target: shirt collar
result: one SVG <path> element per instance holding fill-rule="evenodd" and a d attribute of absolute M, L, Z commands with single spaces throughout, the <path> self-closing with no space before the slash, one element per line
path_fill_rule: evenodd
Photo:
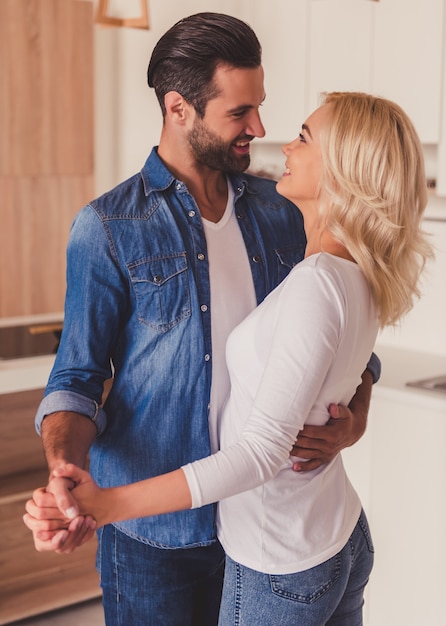
<path fill-rule="evenodd" d="M 171 185 L 179 182 L 164 164 L 158 155 L 157 146 L 154 146 L 140 173 L 142 178 L 145 194 L 147 196 L 154 191 L 161 191 L 166 189 Z M 256 194 L 250 185 L 250 176 L 243 173 L 238 174 L 232 174 L 228 175 L 231 184 L 235 195 L 233 200 L 237 200 L 245 192 L 252 194 Z"/>

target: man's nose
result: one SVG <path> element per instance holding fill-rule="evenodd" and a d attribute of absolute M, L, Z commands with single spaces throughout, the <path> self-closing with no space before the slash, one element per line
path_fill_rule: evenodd
<path fill-rule="evenodd" d="M 257 112 L 253 112 L 249 119 L 249 123 L 246 129 L 246 133 L 253 136 L 261 138 L 265 136 L 265 129 L 262 123 L 258 110 Z"/>

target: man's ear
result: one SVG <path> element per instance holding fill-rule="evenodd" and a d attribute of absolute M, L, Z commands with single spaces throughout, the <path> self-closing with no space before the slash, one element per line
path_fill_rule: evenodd
<path fill-rule="evenodd" d="M 173 122 L 177 123 L 184 124 L 187 118 L 189 110 L 191 105 L 188 104 L 182 95 L 175 91 L 171 91 L 166 94 L 164 98 L 164 102 L 166 110 L 166 116 L 170 118 Z"/>

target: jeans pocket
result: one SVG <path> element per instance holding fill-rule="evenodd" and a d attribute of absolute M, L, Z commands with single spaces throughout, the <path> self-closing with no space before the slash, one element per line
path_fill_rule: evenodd
<path fill-rule="evenodd" d="M 362 509 L 358 522 L 358 524 L 362 531 L 367 544 L 368 548 L 371 553 L 374 553 L 374 547 L 367 518 L 364 511 Z"/>
<path fill-rule="evenodd" d="M 340 576 L 341 572 L 341 556 L 338 552 L 334 557 L 315 567 L 304 571 L 287 575 L 270 575 L 270 581 L 272 592 L 278 596 L 291 600 L 308 604 L 314 603 L 333 586 Z"/>
<path fill-rule="evenodd" d="M 188 266 L 186 253 L 179 253 L 170 256 L 141 259 L 127 266 L 136 300 L 136 304 L 139 320 L 158 332 L 162 333 L 169 330 L 191 314 L 191 302 L 188 281 Z"/>

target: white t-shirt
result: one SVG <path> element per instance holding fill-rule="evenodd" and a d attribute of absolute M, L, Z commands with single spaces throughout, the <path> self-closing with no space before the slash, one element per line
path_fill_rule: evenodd
<path fill-rule="evenodd" d="M 211 446 L 211 451 L 215 452 L 220 448 L 219 439 L 221 412 L 230 390 L 229 375 L 226 364 L 225 352 L 227 340 L 230 333 L 257 305 L 256 296 L 246 248 L 234 210 L 234 192 L 228 180 L 228 199 L 225 212 L 221 219 L 216 223 L 203 219 L 209 265 L 211 317 L 212 363 L 212 377 L 209 416 L 209 427 Z"/>
<path fill-rule="evenodd" d="M 218 500 L 218 534 L 227 555 L 253 569 L 272 574 L 286 574 L 311 568 L 334 556 L 346 543 L 358 520 L 361 504 L 345 473 L 340 454 L 329 464 L 311 472 L 300 474 L 293 472 L 289 453 L 298 431 L 305 423 L 322 424 L 326 422 L 329 402 L 348 404 L 354 394 L 372 352 L 378 329 L 376 310 L 364 275 L 355 263 L 324 253 L 311 255 L 295 267 L 287 278 L 230 335 L 226 350 L 232 390 L 223 414 L 221 428 L 221 451 L 184 467 L 195 508 Z"/>

